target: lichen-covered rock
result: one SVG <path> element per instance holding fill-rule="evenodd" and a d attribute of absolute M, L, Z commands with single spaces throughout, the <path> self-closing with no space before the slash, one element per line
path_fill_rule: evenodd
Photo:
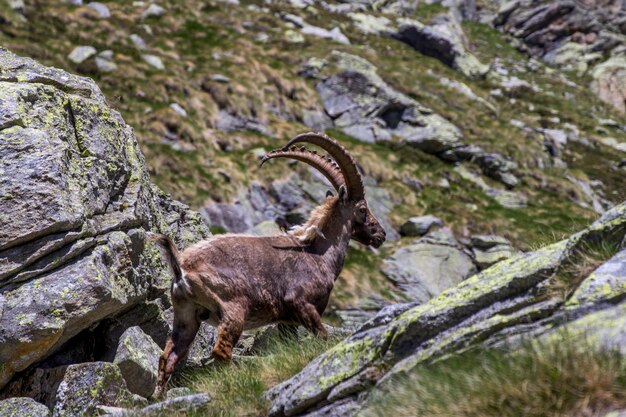
<path fill-rule="evenodd" d="M 568 300 L 566 304 L 566 308 L 577 308 L 581 306 L 611 301 L 613 299 L 623 297 L 626 293 L 626 250 L 622 250 L 593 272 L 590 276 L 586 278 Z"/>
<path fill-rule="evenodd" d="M 147 240 L 146 229 L 162 232 L 187 245 L 209 234 L 198 215 L 170 199 L 152 185 L 143 158 L 131 129 L 116 112 L 111 109 L 93 81 L 41 65 L 0 48 L 0 364 L 0 387 L 6 384 L 15 373 L 48 356 L 80 332 L 105 318 L 127 310 L 147 297 L 160 296 L 168 288 L 169 272 L 161 261 L 158 250 Z"/>
<path fill-rule="evenodd" d="M 162 351 L 154 341 L 142 331 L 140 327 L 136 326 L 127 329 L 120 338 L 116 354 L 113 362 L 118 365 L 128 388 L 131 392 L 148 398 L 154 391 L 156 385 L 158 368 L 158 361 Z"/>
<path fill-rule="evenodd" d="M 45 405 L 41 404 L 30 398 L 24 397 L 16 397 L 0 401 L 0 416 L 7 417 L 50 417 L 50 410 Z"/>
<path fill-rule="evenodd" d="M 68 366 L 64 371 L 64 375 L 54 395 L 53 417 L 78 417 L 93 414 L 97 405 L 118 405 L 129 401 L 130 395 L 126 389 L 126 385 L 117 365 L 103 362 L 95 362 Z"/>
<path fill-rule="evenodd" d="M 417 306 L 401 305 L 396 309 L 392 306 L 387 307 L 348 338 L 314 360 L 297 375 L 268 391 L 267 397 L 272 403 L 269 415 L 274 416 L 291 416 L 301 414 L 324 415 L 335 405 L 345 407 L 345 415 L 357 415 L 372 390 L 384 390 L 393 377 L 410 371 L 419 364 L 450 352 L 461 351 L 479 343 L 506 347 L 515 345 L 515 341 L 529 336 L 559 337 L 558 328 L 571 319 L 567 333 L 573 335 L 591 335 L 604 346 L 624 349 L 624 322 L 626 304 L 621 297 L 606 297 L 592 309 L 568 310 L 560 298 L 546 298 L 545 291 L 553 284 L 553 280 L 564 265 L 575 260 L 578 253 L 591 243 L 605 241 L 617 244 L 623 243 L 626 235 L 626 202 L 610 210 L 589 227 L 567 239 L 533 252 L 521 254 L 502 261 L 448 289 L 426 303 Z M 606 264 L 603 274 L 592 275 L 580 288 L 581 294 L 589 294 L 588 301 L 595 297 L 598 287 L 603 288 L 608 279 L 615 288 L 615 280 L 607 277 L 607 273 L 621 275 L 621 268 L 614 265 L 622 262 L 622 252 Z"/>

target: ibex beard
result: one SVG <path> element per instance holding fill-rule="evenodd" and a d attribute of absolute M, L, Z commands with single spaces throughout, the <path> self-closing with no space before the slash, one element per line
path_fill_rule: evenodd
<path fill-rule="evenodd" d="M 350 239 L 379 248 L 385 240 L 385 232 L 367 206 L 361 175 L 354 160 L 338 142 L 319 133 L 307 133 L 296 136 L 285 147 L 270 152 L 262 158 L 261 165 L 272 158 L 289 158 L 304 162 L 319 170 L 330 182 L 337 192 L 336 197 L 329 193 L 325 202 L 314 210 L 307 222 L 285 234 L 269 237 L 229 234 L 216 236 L 193 245 L 180 254 L 172 241 L 163 235 L 155 238 L 174 273 L 171 290 L 174 318 L 172 334 L 160 359 L 158 381 L 154 396 L 161 397 L 164 393 L 175 366 L 187 353 L 203 319 L 217 327 L 218 335 L 213 351 L 215 358 L 231 361 L 233 349 L 243 330 L 273 323 L 301 324 L 316 335 L 326 336 L 326 332 L 320 318 L 326 307 L 336 279 L 342 269 Z M 295 143 L 310 143 L 318 146 L 328 153 L 323 155 Z"/>

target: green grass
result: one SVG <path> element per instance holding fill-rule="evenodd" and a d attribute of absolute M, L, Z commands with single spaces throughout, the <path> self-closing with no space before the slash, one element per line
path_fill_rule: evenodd
<path fill-rule="evenodd" d="M 255 357 L 235 358 L 231 364 L 216 365 L 197 371 L 190 371 L 181 377 L 178 385 L 188 387 L 197 392 L 208 392 L 212 399 L 209 409 L 193 415 L 200 417 L 254 416 L 267 414 L 268 403 L 263 399 L 263 395 L 266 390 L 296 374 L 313 359 L 333 346 L 340 340 L 336 336 L 325 339 L 309 336 L 304 340 L 285 337 L 277 337 L 269 341 L 267 348 Z"/>
<path fill-rule="evenodd" d="M 626 407 L 626 361 L 619 353 L 593 347 L 588 343 L 555 343 L 550 345 L 530 344 L 513 353 L 491 350 L 470 351 L 460 355 L 451 356 L 431 364 L 420 365 L 408 375 L 393 382 L 387 389 L 378 391 L 370 397 L 367 409 L 362 415 L 367 417 L 385 415 L 400 416 L 459 417 L 547 417 L 600 416 L 607 411 Z"/>

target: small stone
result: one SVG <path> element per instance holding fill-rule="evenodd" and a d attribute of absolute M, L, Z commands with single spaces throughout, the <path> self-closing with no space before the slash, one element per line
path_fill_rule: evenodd
<path fill-rule="evenodd" d="M 98 54 L 95 59 L 96 66 L 99 72 L 106 73 L 114 71 L 117 69 L 117 65 L 113 61 L 113 51 L 109 50 L 105 50 Z"/>
<path fill-rule="evenodd" d="M 50 410 L 44 405 L 30 398 L 24 397 L 17 397 L 0 401 L 0 416 L 5 417 L 48 417 L 50 414 Z"/>
<path fill-rule="evenodd" d="M 349 39 L 344 35 L 338 27 L 333 28 L 332 30 L 328 30 L 320 27 L 309 25 L 305 25 L 301 30 L 302 34 L 315 36 L 320 38 L 329 39 L 334 41 L 345 45 L 349 45 L 350 43 Z"/>
<path fill-rule="evenodd" d="M 138 325 L 127 329 L 120 338 L 114 360 L 113 362 L 118 365 L 124 379 L 129 390 L 133 393 L 146 397 L 150 396 L 154 391 L 157 379 L 158 361 L 162 351 L 151 338 L 144 333 Z"/>
<path fill-rule="evenodd" d="M 8 4 L 11 9 L 20 13 L 24 11 L 25 7 L 24 1 L 22 0 L 8 0 Z"/>
<path fill-rule="evenodd" d="M 230 78 L 222 74 L 215 74 L 210 76 L 210 79 L 213 81 L 221 83 L 228 83 L 232 80 Z"/>
<path fill-rule="evenodd" d="M 82 0 L 64 0 L 64 3 L 69 4 L 75 6 L 80 6 L 84 3 L 83 2 Z"/>
<path fill-rule="evenodd" d="M 299 32 L 292 29 L 287 29 L 284 34 L 285 38 L 286 41 L 290 43 L 304 43 L 305 39 L 303 35 Z"/>
<path fill-rule="evenodd" d="M 450 184 L 449 180 L 445 178 L 441 178 L 437 183 L 438 186 L 445 189 L 450 188 Z"/>
<path fill-rule="evenodd" d="M 482 268 L 486 268 L 502 260 L 507 259 L 517 254 L 517 252 L 506 238 L 495 235 L 474 235 L 471 239 L 475 261 L 478 266 Z"/>
<path fill-rule="evenodd" d="M 69 60 L 76 64 L 80 64 L 95 55 L 96 55 L 97 51 L 94 47 L 90 46 L 79 46 L 74 49 L 68 56 Z"/>
<path fill-rule="evenodd" d="M 136 34 L 130 34 L 129 38 L 135 47 L 137 49 L 142 51 L 148 49 L 146 43 L 142 37 L 140 35 Z"/>
<path fill-rule="evenodd" d="M 91 2 L 87 4 L 87 6 L 98 13 L 100 18 L 105 19 L 107 19 L 111 17 L 110 11 L 108 7 L 104 4 L 99 2 Z"/>
<path fill-rule="evenodd" d="M 620 124 L 614 120 L 612 119 L 599 119 L 598 122 L 600 125 L 611 128 L 620 128 Z"/>
<path fill-rule="evenodd" d="M 163 16 L 166 12 L 166 10 L 162 7 L 156 4 L 152 3 L 142 14 L 142 19 L 146 19 L 152 17 L 158 17 L 156 18 Z"/>
<path fill-rule="evenodd" d="M 102 73 L 106 73 L 115 71 L 117 69 L 117 65 L 114 62 L 100 58 L 101 57 L 96 57 L 95 61 L 96 65 L 98 71 Z"/>
<path fill-rule="evenodd" d="M 269 36 L 268 34 L 264 32 L 259 32 L 261 33 L 258 33 L 255 39 L 255 41 L 261 43 L 265 43 L 269 40 Z"/>
<path fill-rule="evenodd" d="M 472 246 L 483 249 L 488 249 L 497 245 L 511 245 L 510 241 L 503 237 L 495 235 L 476 235 L 471 237 L 471 242 Z"/>
<path fill-rule="evenodd" d="M 144 54 L 141 56 L 144 61 L 145 62 L 151 66 L 159 70 L 163 70 L 166 68 L 165 67 L 161 59 L 157 56 L 149 54 Z"/>
<path fill-rule="evenodd" d="M 188 115 L 187 111 L 181 106 L 177 103 L 171 103 L 169 107 L 174 111 L 181 116 L 186 118 Z"/>
<path fill-rule="evenodd" d="M 439 227 L 443 226 L 442 220 L 434 216 L 430 215 L 425 215 L 427 216 L 412 217 L 403 224 L 400 229 L 400 234 L 404 236 L 421 236 L 427 233 L 432 227 L 439 226 Z"/>

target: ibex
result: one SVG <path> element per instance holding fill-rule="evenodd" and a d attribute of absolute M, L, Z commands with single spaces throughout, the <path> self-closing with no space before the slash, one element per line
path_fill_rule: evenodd
<path fill-rule="evenodd" d="M 228 360 L 232 359 L 232 350 L 243 330 L 273 323 L 301 324 L 316 335 L 327 335 L 320 318 L 326 307 L 335 281 L 343 267 L 350 239 L 378 248 L 385 240 L 385 232 L 368 208 L 361 176 L 353 159 L 339 143 L 329 137 L 316 133 L 307 133 L 296 136 L 285 147 L 267 153 L 261 160 L 261 165 L 272 158 L 289 158 L 304 162 L 320 171 L 330 182 L 337 192 L 336 196 L 328 195 L 325 202 L 313 210 L 309 219 L 303 224 L 282 235 L 264 237 L 236 234 L 219 235 L 192 245 L 180 255 L 170 238 L 161 235 L 155 238 L 175 274 L 170 291 L 174 313 L 173 331 L 159 362 L 159 373 L 155 396 L 162 396 L 175 366 L 186 355 L 203 319 L 218 327 L 218 336 L 212 353 L 217 359 Z M 329 155 L 321 155 L 302 146 L 293 146 L 298 143 L 310 143 L 324 149 Z"/>

